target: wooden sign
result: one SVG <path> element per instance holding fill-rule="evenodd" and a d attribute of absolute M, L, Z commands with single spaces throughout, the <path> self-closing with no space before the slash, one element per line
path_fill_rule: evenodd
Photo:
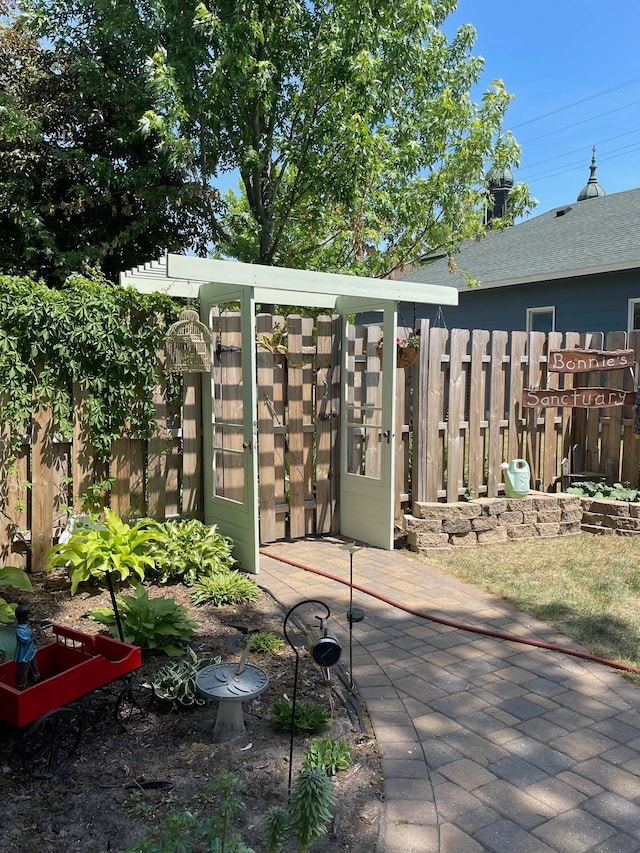
<path fill-rule="evenodd" d="M 564 373 L 575 373 L 593 371 L 603 371 L 621 369 L 634 366 L 634 350 L 605 351 L 577 349 L 553 350 L 549 352 L 547 365 L 549 371 Z"/>
<path fill-rule="evenodd" d="M 532 390 L 523 390 L 522 406 L 526 408 L 542 407 L 557 408 L 567 407 L 578 408 L 606 408 L 616 406 L 622 406 L 626 404 L 635 404 L 636 398 L 636 392 L 629 392 L 622 390 L 606 388 L 575 388 L 564 390 L 554 389 Z"/>

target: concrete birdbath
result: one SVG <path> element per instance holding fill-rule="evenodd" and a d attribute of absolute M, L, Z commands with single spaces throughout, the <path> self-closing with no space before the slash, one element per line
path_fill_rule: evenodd
<path fill-rule="evenodd" d="M 219 705 L 213 732 L 214 741 L 219 742 L 237 739 L 244 734 L 245 728 L 242 702 L 256 699 L 269 685 L 269 675 L 260 667 L 245 663 L 252 642 L 250 636 L 239 663 L 224 662 L 206 667 L 196 674 L 196 689 L 203 698 L 218 701 Z"/>

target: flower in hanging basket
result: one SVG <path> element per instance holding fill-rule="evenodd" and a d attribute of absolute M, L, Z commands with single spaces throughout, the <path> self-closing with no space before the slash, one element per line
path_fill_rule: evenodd
<path fill-rule="evenodd" d="M 409 367 L 417 358 L 420 347 L 420 331 L 416 330 L 405 336 L 396 338 L 397 360 L 397 367 L 402 368 Z M 377 347 L 377 351 L 380 358 L 382 358 L 383 346 L 383 336 L 381 333 Z"/>

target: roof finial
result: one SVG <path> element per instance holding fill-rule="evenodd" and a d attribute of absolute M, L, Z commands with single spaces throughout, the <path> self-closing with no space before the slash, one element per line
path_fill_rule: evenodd
<path fill-rule="evenodd" d="M 607 193 L 599 186 L 596 176 L 596 171 L 597 169 L 595 156 L 596 152 L 596 146 L 592 145 L 592 158 L 590 168 L 590 175 L 586 186 L 583 188 L 578 196 L 577 201 L 582 201 L 591 198 L 603 196 Z"/>

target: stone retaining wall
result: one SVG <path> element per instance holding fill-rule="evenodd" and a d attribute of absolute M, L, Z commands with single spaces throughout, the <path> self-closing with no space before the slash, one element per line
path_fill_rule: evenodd
<path fill-rule="evenodd" d="M 405 515 L 404 522 L 408 547 L 416 552 L 454 546 L 473 546 L 487 543 L 575 534 L 580 532 L 583 513 L 580 497 L 574 495 L 531 492 L 525 499 L 487 498 L 453 504 L 418 502 L 413 504 L 414 515 Z M 640 522 L 640 511 L 636 520 Z"/>
<path fill-rule="evenodd" d="M 583 512 L 582 523 L 582 531 L 605 535 L 614 534 L 627 536 L 640 534 L 640 504 L 603 499 L 587 498 L 580 498 Z"/>

